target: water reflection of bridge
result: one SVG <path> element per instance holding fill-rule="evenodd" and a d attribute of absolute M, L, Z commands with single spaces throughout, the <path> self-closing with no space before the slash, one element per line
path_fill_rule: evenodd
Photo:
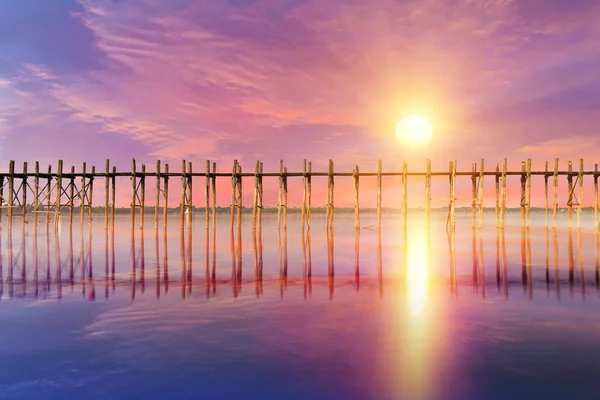
<path fill-rule="evenodd" d="M 153 236 L 151 265 L 147 264 L 148 251 L 143 229 L 137 236 L 132 229 L 130 241 L 129 273 L 116 272 L 115 231 L 105 231 L 103 245 L 104 257 L 92 256 L 93 241 L 91 227 L 85 232 L 81 229 L 78 243 L 74 243 L 71 229 L 66 249 L 55 231 L 48 230 L 47 224 L 41 235 L 36 226 L 30 236 L 24 228 L 16 239 L 10 228 L 0 242 L 0 298 L 58 298 L 78 292 L 85 298 L 93 300 L 99 297 L 109 298 L 118 290 L 129 290 L 132 299 L 141 294 L 154 293 L 158 298 L 176 290 L 184 298 L 201 293 L 208 298 L 228 292 L 234 297 L 251 292 L 260 298 L 266 289 L 278 288 L 282 298 L 289 287 L 302 288 L 305 298 L 310 297 L 314 288 L 327 288 L 330 298 L 334 298 L 335 288 L 376 288 L 382 295 L 389 286 L 400 286 L 417 305 L 432 285 L 447 287 L 454 297 L 467 290 L 481 296 L 509 298 L 516 288 L 522 288 L 522 294 L 532 300 L 536 293 L 544 292 L 559 299 L 565 292 L 572 296 L 576 293 L 584 300 L 589 292 L 600 293 L 600 233 L 595 232 L 594 278 L 586 277 L 581 231 L 568 229 L 568 270 L 559 260 L 559 243 L 556 230 L 545 229 L 545 263 L 533 265 L 529 228 L 521 228 L 520 266 L 507 262 L 507 249 L 504 230 L 496 229 L 495 262 L 491 263 L 484 256 L 484 239 L 480 230 L 472 229 L 472 268 L 469 274 L 457 273 L 456 263 L 455 234 L 448 235 L 448 273 L 444 275 L 429 273 L 430 231 L 425 228 L 421 234 L 402 235 L 400 273 L 387 276 L 384 269 L 381 230 L 377 230 L 377 273 L 360 274 L 360 230 L 355 230 L 353 274 L 335 274 L 334 232 L 327 229 L 327 275 L 321 276 L 325 265 L 313 265 L 310 230 L 302 231 L 302 272 L 300 276 L 288 274 L 288 245 L 287 230 L 278 231 L 277 246 L 278 274 L 263 274 L 263 239 L 261 229 L 252 231 L 252 265 L 242 265 L 242 233 L 240 229 L 230 231 L 230 278 L 217 277 L 216 227 L 206 234 L 203 246 L 193 241 L 192 230 L 180 230 L 179 259 L 168 259 L 167 235 L 160 237 L 157 230 Z M 204 262 L 204 271 L 193 271 L 194 248 Z M 508 269 L 520 268 L 520 277 L 509 276 Z M 317 276 L 313 276 L 314 267 L 319 269 Z"/>

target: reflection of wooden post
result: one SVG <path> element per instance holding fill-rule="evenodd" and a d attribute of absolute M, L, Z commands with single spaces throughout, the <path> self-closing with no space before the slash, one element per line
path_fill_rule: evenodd
<path fill-rule="evenodd" d="M 431 160 L 427 158 L 426 163 L 426 200 L 425 198 L 426 206 L 426 218 L 427 226 L 429 226 L 431 209 Z"/>
<path fill-rule="evenodd" d="M 558 179 L 559 159 L 555 158 L 554 162 L 553 185 L 553 228 L 556 229 L 557 225 L 558 198 Z"/>
<path fill-rule="evenodd" d="M 381 226 L 382 200 L 382 160 L 380 159 L 378 160 L 377 181 L 377 227 L 380 228 Z"/>
<path fill-rule="evenodd" d="M 140 188 L 141 192 L 140 201 L 140 229 L 144 229 L 145 211 L 145 186 L 146 172 L 146 168 L 145 164 L 142 164 L 142 168 L 140 182 Z"/>
<path fill-rule="evenodd" d="M 406 227 L 407 223 L 407 182 L 407 163 L 405 160 L 402 165 L 402 213 L 403 227 Z"/>
<path fill-rule="evenodd" d="M 573 184 L 572 167 L 572 162 L 568 160 L 568 174 L 567 178 L 568 184 L 568 200 L 567 204 L 568 208 L 568 227 L 571 228 L 572 226 L 573 196 L 574 188 Z"/>
<path fill-rule="evenodd" d="M 55 218 L 55 229 L 58 229 L 58 224 L 60 216 L 61 210 L 62 185 L 63 160 L 58 160 L 57 180 L 56 195 Z M 26 189 L 24 186 L 23 190 L 26 191 Z"/>
<path fill-rule="evenodd" d="M 283 187 L 283 205 L 284 221 L 283 223 L 284 229 L 287 229 L 287 220 L 288 206 L 287 202 L 288 198 L 288 191 L 287 172 L 287 168 L 288 167 L 284 168 Z"/>
<path fill-rule="evenodd" d="M 471 177 L 472 185 L 472 228 L 476 228 L 476 217 L 477 211 L 476 213 L 477 201 L 477 164 L 475 163 L 473 164 L 472 165 L 472 173 Z"/>
<path fill-rule="evenodd" d="M 584 187 L 583 174 L 584 164 L 584 160 L 580 159 L 579 171 L 578 175 L 579 189 L 579 193 L 577 213 L 577 228 L 579 229 L 581 226 L 581 216 L 583 203 Z"/>
<path fill-rule="evenodd" d="M 484 183 L 484 161 L 485 160 L 481 159 L 481 162 L 479 174 L 479 184 L 478 197 L 479 213 L 478 220 L 479 218 L 478 225 L 479 229 L 483 228 L 482 227 L 483 219 L 483 205 Z"/>
<path fill-rule="evenodd" d="M 545 171 L 544 175 L 545 187 L 545 209 L 546 227 L 548 227 L 548 223 L 549 205 L 549 195 L 548 182 L 549 178 L 548 171 L 548 161 L 546 161 L 545 164 Z"/>
<path fill-rule="evenodd" d="M 595 224 L 595 228 L 598 229 L 598 222 L 599 224 L 598 217 L 599 200 L 598 197 L 598 165 L 596 162 L 595 166 L 594 179 L 594 212 L 595 220 L 594 218 Z"/>
<path fill-rule="evenodd" d="M 526 225 L 528 226 L 530 225 L 530 221 L 531 199 L 531 159 L 527 159 L 527 167 L 526 178 L 527 186 L 526 191 L 527 195 L 526 202 Z"/>
<path fill-rule="evenodd" d="M 167 224 L 168 202 L 168 191 L 169 175 L 168 177 L 169 171 L 169 165 L 165 163 L 165 167 L 164 172 L 165 172 L 164 179 L 164 199 L 163 220 L 163 226 L 166 231 L 167 228 Z"/>
<path fill-rule="evenodd" d="M 359 204 L 359 169 L 358 165 L 355 165 L 353 176 L 354 187 L 355 203 L 354 218 L 355 216 L 354 227 L 357 229 L 361 228 L 360 227 Z"/>
<path fill-rule="evenodd" d="M 495 173 L 495 192 L 496 196 L 495 200 L 495 210 L 496 228 L 500 227 L 499 220 L 499 207 L 500 201 L 499 197 L 500 189 L 500 170 L 499 165 L 497 162 Z"/>
<path fill-rule="evenodd" d="M 503 157 L 502 166 L 502 178 L 501 176 L 502 181 L 501 194 L 502 199 L 501 206 L 501 226 L 504 230 L 505 222 L 506 197 L 506 188 L 507 166 L 507 159 Z"/>

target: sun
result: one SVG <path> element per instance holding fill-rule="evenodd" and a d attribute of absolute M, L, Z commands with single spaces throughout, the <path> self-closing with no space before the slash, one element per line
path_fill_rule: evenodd
<path fill-rule="evenodd" d="M 421 115 L 409 115 L 399 121 L 396 127 L 396 137 L 400 143 L 412 148 L 423 148 L 431 141 L 433 133 L 433 129 L 429 121 Z"/>

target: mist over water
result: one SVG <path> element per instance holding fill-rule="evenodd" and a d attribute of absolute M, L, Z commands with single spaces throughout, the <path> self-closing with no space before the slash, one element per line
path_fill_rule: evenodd
<path fill-rule="evenodd" d="M 545 229 L 545 215 L 532 214 L 531 228 L 521 229 L 519 217 L 509 218 L 504 232 L 495 228 L 493 215 L 484 214 L 483 230 L 471 229 L 471 215 L 458 214 L 456 234 L 447 235 L 445 214 L 434 214 L 428 227 L 423 214 L 409 215 L 408 227 L 403 229 L 400 215 L 384 215 L 381 231 L 376 230 L 376 214 L 361 214 L 362 229 L 356 231 L 352 214 L 336 214 L 334 232 L 326 232 L 324 215 L 313 215 L 311 230 L 302 230 L 300 215 L 289 214 L 287 230 L 277 230 L 277 215 L 264 214 L 261 231 L 252 231 L 251 216 L 244 213 L 241 230 L 231 230 L 229 215 L 217 215 L 216 225 L 204 226 L 204 214 L 195 214 L 191 229 L 180 229 L 178 216 L 169 219 L 167 229 L 156 229 L 150 216 L 142 229 L 131 230 L 129 216 L 116 216 L 114 229 L 105 230 L 103 215 L 70 230 L 66 217 L 55 230 L 53 224 L 14 221 L 10 230 L 5 223 L 1 231 L 0 334 L 0 398 L 233 398 L 346 399 L 445 399 L 564 398 L 589 393 L 598 378 L 600 325 L 596 324 L 599 301 L 599 237 L 585 218 L 582 230 L 568 229 L 561 218 L 558 229 Z"/>

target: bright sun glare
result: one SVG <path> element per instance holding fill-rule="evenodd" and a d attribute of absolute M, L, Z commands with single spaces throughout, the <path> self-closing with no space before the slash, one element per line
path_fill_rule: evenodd
<path fill-rule="evenodd" d="M 415 148 L 424 148 L 431 140 L 433 132 L 433 129 L 429 121 L 425 118 L 419 115 L 411 115 L 405 117 L 399 121 L 396 127 L 396 137 L 400 143 L 408 147 Z"/>

